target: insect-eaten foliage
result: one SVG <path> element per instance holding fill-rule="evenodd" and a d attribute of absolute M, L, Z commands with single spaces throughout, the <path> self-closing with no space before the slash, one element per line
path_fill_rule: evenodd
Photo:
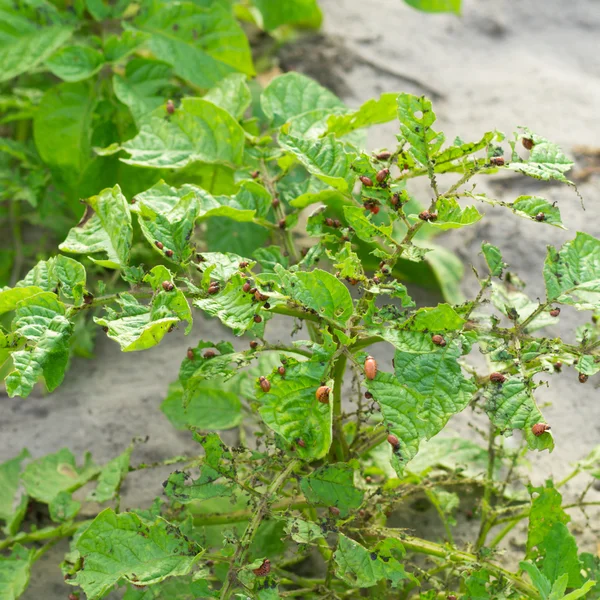
<path fill-rule="evenodd" d="M 558 249 L 550 246 L 543 269 L 547 299 L 532 301 L 502 259 L 502 249 L 483 243 L 478 297 L 464 301 L 459 295 L 455 259 L 433 241 L 440 232 L 472 226 L 482 218 L 480 203 L 496 204 L 540 227 L 562 225 L 558 207 L 542 198 L 523 195 L 507 203 L 476 192 L 474 178 L 502 171 L 567 183 L 568 160 L 556 145 L 526 129 L 509 138 L 494 130 L 473 142 L 445 142 L 429 100 L 404 93 L 388 94 L 352 110 L 326 88 L 295 72 L 276 77 L 258 94 L 233 67 L 251 69 L 236 50 L 237 28 L 221 3 L 179 2 L 153 10 L 160 1 L 136 15 L 120 37 L 106 37 L 103 51 L 118 59 L 145 43 L 157 58 L 137 58 L 113 76 L 114 93 L 136 120 L 127 139 L 116 141 L 107 134 L 88 138 L 101 151 L 91 160 L 58 145 L 47 129 L 74 109 L 88 123 L 87 82 L 64 83 L 44 94 L 34 122 L 39 149 L 64 176 L 65 187 L 82 177 L 97 185 L 97 165 L 107 182 L 88 193 L 82 218 L 64 237 L 59 254 L 37 264 L 14 285 L 0 289 L 0 361 L 8 395 L 27 397 L 38 384 L 52 391 L 61 384 L 77 337 L 92 326 L 128 352 L 150 349 L 176 328 L 202 329 L 202 318 L 215 318 L 238 337 L 237 341 L 202 340 L 190 344 L 161 409 L 175 428 L 189 430 L 199 445 L 198 456 L 169 458 L 161 465 L 181 463 L 163 483 L 164 493 L 148 510 L 120 509 L 120 487 L 130 471 L 153 466 L 131 464 L 132 446 L 103 466 L 87 454 L 81 462 L 67 449 L 33 459 L 27 451 L 0 465 L 0 598 L 13 600 L 23 594 L 37 559 L 61 537 L 72 540 L 61 569 L 76 598 L 102 599 L 118 588 L 126 600 L 220 598 L 269 600 L 279 598 L 600 598 L 598 557 L 578 551 L 557 482 L 529 488 L 528 495 L 512 485 L 526 451 L 553 451 L 552 431 L 537 405 L 539 379 L 572 364 L 583 382 L 599 370 L 597 320 L 578 332 L 576 345 L 533 333 L 558 322 L 561 305 L 597 313 L 600 309 L 600 241 L 582 232 Z M 73 82 L 75 62 L 90 73 L 105 67 L 93 47 L 56 48 L 74 32 L 57 17 L 43 44 L 37 34 L 19 42 L 29 61 Z M 393 526 L 393 510 L 419 496 L 435 508 L 444 530 L 425 539 Z M 469 407 L 489 419 L 488 450 L 467 439 L 437 437 L 452 417 Z M 454 540 L 460 486 L 482 492 L 470 516 L 481 520 L 479 535 L 467 548 Z M 495 551 L 513 526 L 529 519 L 526 551 L 513 570 L 501 565 Z M 166 100 L 172 56 L 194 51 L 197 60 L 186 60 L 183 76 L 207 93 Z M 208 26 L 231 28 L 230 54 L 220 59 L 194 45 L 194 31 Z M 370 153 L 362 148 L 365 129 L 370 125 L 397 121 L 397 140 Z M 416 306 L 405 284 L 438 281 L 445 298 L 438 306 Z M 272 316 L 287 317 L 293 343 L 273 342 Z M 94 19 L 117 14 L 127 3 L 86 2 Z M 575 472 L 600 477 L 599 451 L 578 462 Z M 412 178 L 428 180 L 430 192 L 419 199 L 411 194 Z M 216 432 L 237 429 L 241 443 L 228 447 Z M 386 345 L 395 354 L 391 370 L 377 363 Z M 32 523 L 32 508 L 47 505 L 45 523 Z M 186 45 L 172 40 L 176 23 L 190 35 Z M 469 363 L 484 354 L 489 372 Z M 112 272 L 110 288 L 97 275 Z M 48 4 L 45 20 L 60 14 Z M 255 0 L 251 13 L 271 3 Z M 81 126 L 64 134 L 81 138 Z M 514 433 L 522 444 L 505 444 Z"/>

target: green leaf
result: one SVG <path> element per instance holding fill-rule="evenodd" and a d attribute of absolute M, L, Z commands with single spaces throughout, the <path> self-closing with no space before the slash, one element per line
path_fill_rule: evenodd
<path fill-rule="evenodd" d="M 126 30 L 117 35 L 107 35 L 103 40 L 103 48 L 106 59 L 110 62 L 116 62 L 132 53 L 148 39 L 149 35 L 138 31 L 130 30 Z M 135 58 L 132 62 L 136 60 Z"/>
<path fill-rule="evenodd" d="M 27 397 L 42 374 L 48 390 L 53 391 L 63 380 L 69 357 L 69 342 L 74 328 L 65 315 L 65 308 L 53 293 L 42 292 L 19 303 L 13 323 L 13 330 L 28 341 L 23 349 L 12 352 L 13 371 L 6 377 L 6 388 L 10 397 L 16 396 Z"/>
<path fill-rule="evenodd" d="M 592 588 L 596 585 L 597 581 L 587 581 L 577 590 L 575 590 L 563 596 L 562 596 L 561 600 L 576 600 L 580 598 L 584 598 Z M 555 600 L 552 596 L 549 600 Z M 557 596 L 556 600 L 558 600 L 559 596 Z"/>
<path fill-rule="evenodd" d="M 521 569 L 527 572 L 535 586 L 541 594 L 543 599 L 547 600 L 552 589 L 552 585 L 545 575 L 541 573 L 537 566 L 533 563 L 521 561 L 519 565 Z"/>
<path fill-rule="evenodd" d="M 325 466 L 318 469 L 300 481 L 300 486 L 307 499 L 311 502 L 331 507 L 337 507 L 340 511 L 340 516 L 344 518 L 359 508 L 363 500 L 364 493 L 353 485 L 354 470 L 349 464 L 339 463 Z"/>
<path fill-rule="evenodd" d="M 21 464 L 25 459 L 31 457 L 27 449 L 23 449 L 18 456 L 3 463 L 0 463 L 0 520 L 4 521 L 5 525 L 3 529 L 7 535 L 13 535 L 16 531 L 24 514 L 24 510 L 27 500 L 26 496 L 21 496 L 20 500 L 16 497 L 20 487 L 20 482 Z"/>
<path fill-rule="evenodd" d="M 540 222 L 559 227 L 565 229 L 562 223 L 560 212 L 557 206 L 540 197 L 534 196 L 520 196 L 509 206 L 513 211 L 516 214 L 534 219 L 536 222 Z M 540 214 L 544 214 L 544 219 L 540 221 L 535 217 Z"/>
<path fill-rule="evenodd" d="M 129 472 L 130 459 L 133 448 L 131 444 L 125 451 L 102 467 L 98 479 L 96 487 L 88 496 L 88 500 L 102 503 L 115 498 L 118 493 L 123 480 Z"/>
<path fill-rule="evenodd" d="M 160 582 L 169 577 L 187 575 L 200 557 L 203 549 L 195 543 L 186 539 L 176 527 L 159 517 L 150 525 L 133 513 L 123 513 L 117 514 L 111 509 L 106 509 L 98 515 L 77 540 L 75 546 L 84 560 L 84 566 L 77 574 L 74 583 L 81 586 L 89 600 L 95 600 L 101 598 L 118 582 L 122 580 L 139 585 L 150 585 Z"/>
<path fill-rule="evenodd" d="M 501 252 L 497 247 L 489 243 L 485 242 L 482 245 L 482 251 L 491 275 L 497 277 L 501 277 L 504 269 L 507 265 L 503 261 Z"/>
<path fill-rule="evenodd" d="M 168 497 L 182 504 L 187 504 L 191 502 L 205 500 L 210 498 L 230 496 L 235 489 L 229 484 L 215 483 L 222 476 L 218 472 L 208 466 L 204 466 L 198 479 L 192 481 L 188 474 L 180 471 L 176 471 L 170 475 L 168 479 L 163 485 L 165 493 Z"/>
<path fill-rule="evenodd" d="M 88 207 L 81 223 L 71 229 L 65 241 L 58 246 L 61 251 L 77 254 L 94 254 L 100 252 L 106 253 L 107 259 L 96 259 L 89 257 L 97 264 L 106 268 L 116 269 L 128 265 L 133 237 L 133 232 L 130 213 L 127 201 L 121 192 L 119 185 L 101 191 L 101 193 L 86 200 Z"/>
<path fill-rule="evenodd" d="M 486 410 L 492 422 L 503 431 L 509 433 L 514 429 L 522 429 L 530 449 L 535 450 L 553 449 L 554 443 L 552 435 L 548 432 L 544 433 L 538 437 L 532 433 L 531 429 L 536 423 L 545 422 L 538 408 L 533 397 L 532 391 L 526 383 L 517 377 L 510 377 L 502 385 L 490 384 L 486 393 Z"/>
<path fill-rule="evenodd" d="M 447 198 L 443 197 L 436 203 L 438 217 L 437 220 L 429 223 L 431 227 L 444 231 L 446 230 L 455 229 L 474 224 L 481 220 L 482 216 L 474 206 L 469 206 L 462 208 L 454 198 Z"/>
<path fill-rule="evenodd" d="M 359 239 L 368 242 L 375 242 L 379 236 L 391 243 L 393 239 L 392 237 L 393 225 L 376 225 L 369 217 L 365 216 L 365 210 L 356 206 L 344 206 L 344 216 L 349 226 L 353 228 L 355 233 Z"/>
<path fill-rule="evenodd" d="M 273 79 L 262 93 L 261 104 L 263 111 L 274 127 L 279 127 L 295 116 L 317 109 L 327 109 L 344 108 L 342 101 L 330 91 L 320 85 L 315 81 L 299 73 L 290 72 Z"/>
<path fill-rule="evenodd" d="M 193 581 L 190 575 L 167 580 L 149 587 L 144 587 L 140 589 L 133 587 L 128 587 L 122 600 L 195 600 L 215 597 L 215 592 L 210 589 L 208 581 L 204 580 Z"/>
<path fill-rule="evenodd" d="M 16 284 L 16 287 L 28 287 L 35 286 L 44 291 L 49 292 L 59 288 L 64 295 L 70 298 L 75 298 L 78 303 L 81 301 L 86 282 L 86 272 L 84 266 L 76 260 L 61 255 L 51 258 L 46 261 L 40 261 L 37 265 L 32 268 L 22 280 Z"/>
<path fill-rule="evenodd" d="M 25 301 L 29 298 L 36 295 L 45 290 L 37 286 L 27 286 L 25 287 L 20 287 L 10 288 L 0 291 L 0 315 L 15 310 L 17 306 L 20 302 Z"/>
<path fill-rule="evenodd" d="M 135 122 L 138 127 L 142 125 L 146 116 L 165 103 L 164 93 L 160 93 L 169 87 L 172 74 L 172 68 L 170 64 L 155 60 L 144 58 L 135 58 L 127 63 L 124 77 L 115 73 L 113 77 L 113 89 L 118 100 L 127 106 L 130 110 Z"/>
<path fill-rule="evenodd" d="M 241 335 L 252 327 L 254 315 L 260 313 L 265 314 L 260 305 L 255 303 L 253 296 L 243 292 L 242 287 L 246 279 L 240 275 L 231 278 L 227 284 L 218 294 L 194 300 L 193 304 L 204 311 L 209 315 L 219 318 L 223 324 L 233 330 L 236 335 Z"/>
<path fill-rule="evenodd" d="M 455 161 L 475 153 L 480 150 L 487 148 L 494 139 L 503 138 L 502 134 L 495 132 L 486 132 L 481 139 L 476 142 L 465 143 L 458 139 L 454 141 L 453 145 L 447 147 L 436 155 L 434 167 L 435 172 L 442 173 L 452 171 L 463 171 L 472 167 L 467 163 L 463 165 Z"/>
<path fill-rule="evenodd" d="M 423 96 L 419 97 L 404 93 L 397 96 L 398 114 L 402 136 L 410 143 L 409 153 L 419 164 L 426 167 L 431 164 L 431 159 L 438 153 L 445 139 L 444 135 L 433 130 L 432 126 L 436 119 L 435 113 L 433 112 L 431 102 Z"/>
<path fill-rule="evenodd" d="M 252 98 L 250 90 L 247 83 L 247 79 L 246 75 L 239 73 L 234 73 L 224 78 L 208 91 L 202 98 L 222 108 L 237 119 L 241 119 L 251 103 Z"/>
<path fill-rule="evenodd" d="M 465 351 L 460 338 L 448 340 L 445 347 L 435 346 L 429 333 L 403 332 L 384 329 L 381 336 L 397 348 L 394 358 L 395 375 L 378 371 L 376 378 L 366 382 L 369 391 L 381 407 L 384 419 L 389 430 L 399 438 L 399 447 L 392 460 L 394 468 L 401 474 L 406 463 L 417 454 L 421 440 L 431 438 L 442 430 L 451 416 L 463 410 L 469 403 L 476 388 L 472 382 L 463 376 L 458 360 Z"/>
<path fill-rule="evenodd" d="M 325 368 L 321 363 L 313 362 L 298 363 L 292 359 L 287 360 L 285 379 L 275 372 L 270 378 L 271 388 L 268 393 L 261 393 L 257 396 L 260 403 L 259 412 L 266 425 L 285 439 L 289 445 L 294 445 L 298 456 L 308 459 L 318 459 L 326 455 L 330 448 L 332 437 L 332 405 L 318 402 L 315 395 L 325 373 Z M 304 447 L 298 444 L 297 439 L 304 441 Z"/>
<path fill-rule="evenodd" d="M 337 549 L 334 554 L 334 558 L 336 565 L 336 574 L 347 583 L 353 587 L 362 588 L 374 587 L 380 580 L 390 580 L 392 588 L 396 588 L 402 580 L 413 577 L 406 573 L 400 561 L 404 555 L 404 548 L 398 540 L 388 539 L 381 542 L 371 550 L 340 533 Z"/>
<path fill-rule="evenodd" d="M 104 58 L 102 54 L 89 46 L 77 45 L 70 46 L 64 46 L 47 59 L 45 64 L 52 74 L 65 81 L 70 82 L 75 82 L 85 80 L 92 76 L 100 70 L 104 63 Z"/>
<path fill-rule="evenodd" d="M 21 480 L 29 496 L 35 499 L 48 504 L 61 492 L 72 492 L 80 488 L 97 474 L 99 469 L 93 462 L 90 453 L 85 454 L 83 467 L 77 467 L 75 458 L 69 449 L 63 448 L 54 454 L 50 454 L 35 460 L 28 464 L 22 474 Z"/>
<path fill-rule="evenodd" d="M 234 18 L 230 9 L 214 2 L 202 5 L 192 2 L 159 3 L 150 12 L 148 18 L 138 20 L 135 25 L 141 30 L 152 35 L 148 43 L 155 57 L 172 65 L 177 75 L 201 88 L 209 88 L 231 73 L 238 71 L 250 75 L 254 74 L 249 43 L 241 27 Z"/>
<path fill-rule="evenodd" d="M 184 98 L 174 114 L 168 115 L 163 107 L 158 108 L 144 120 L 137 136 L 123 144 L 122 148 L 130 154 L 130 159 L 121 159 L 124 163 L 152 168 L 180 169 L 195 161 L 224 164 L 233 166 L 242 164 L 245 135 L 243 130 L 236 120 L 225 110 L 202 98 Z"/>
<path fill-rule="evenodd" d="M 397 114 L 397 93 L 383 93 L 378 100 L 371 99 L 361 105 L 359 109 L 349 113 L 340 115 L 332 115 L 328 118 L 327 125 L 328 126 L 327 133 L 332 133 L 339 137 L 346 135 L 357 129 L 388 122 L 394 120 Z"/>
<path fill-rule="evenodd" d="M 314 542 L 319 539 L 323 539 L 324 535 L 320 527 L 315 523 L 298 518 L 288 518 L 286 521 L 285 531 L 292 539 L 294 541 L 300 544 L 309 544 Z"/>
<path fill-rule="evenodd" d="M 523 161 L 513 161 L 505 165 L 510 169 L 521 173 L 528 176 L 547 181 L 550 180 L 556 180 L 565 183 L 572 183 L 563 175 L 573 167 L 573 162 L 565 156 L 561 149 L 555 144 L 542 137 L 537 135 L 524 128 L 524 136 L 533 141 L 534 145 L 527 160 Z"/>
<path fill-rule="evenodd" d="M 173 388 L 161 405 L 161 409 L 176 429 L 186 429 L 192 427 L 204 430 L 221 430 L 228 429 L 238 426 L 243 419 L 241 403 L 238 395 L 228 390 L 226 385 L 220 388 L 219 381 L 213 376 L 207 381 L 202 381 L 196 376 L 190 391 L 184 395 L 184 390 L 179 387 Z"/>
<path fill-rule="evenodd" d="M 0 600 L 15 600 L 21 596 L 27 587 L 29 581 L 31 568 L 35 558 L 35 549 L 28 550 L 19 544 L 15 544 L 10 555 L 6 556 L 0 555 Z"/>
<path fill-rule="evenodd" d="M 543 557 L 542 572 L 551 582 L 555 582 L 565 575 L 567 575 L 568 583 L 568 587 L 573 588 L 581 586 L 583 582 L 581 574 L 582 566 L 578 558 L 578 551 L 576 541 L 564 523 L 556 522 L 544 538 L 544 540 L 538 544 L 538 549 Z"/>
<path fill-rule="evenodd" d="M 42 62 L 69 39 L 72 33 L 72 28 L 62 23 L 53 15 L 51 10 L 44 11 L 47 22 L 42 15 L 37 15 L 39 22 L 22 14 L 19 6 L 15 9 L 7 2 L 0 6 L 0 63 L 2 67 L 0 74 L 0 81 L 6 81 L 32 69 Z"/>
<path fill-rule="evenodd" d="M 461 329 L 466 321 L 448 304 L 440 304 L 436 307 L 418 309 L 409 322 L 409 329 L 416 331 L 432 331 L 436 332 L 443 331 L 453 331 Z"/>
<path fill-rule="evenodd" d="M 85 0 L 86 7 L 87 9 L 96 21 L 102 21 L 111 18 L 117 18 L 121 16 L 129 4 L 129 0 Z"/>
<path fill-rule="evenodd" d="M 106 333 L 112 339 L 118 342 L 124 352 L 144 350 L 157 345 L 168 332 L 183 319 L 189 324 L 186 330 L 186 335 L 190 331 L 192 322 L 191 311 L 183 293 L 178 289 L 167 291 L 162 289 L 161 282 L 166 281 L 172 282 L 172 277 L 166 268 L 160 265 L 151 270 L 145 279 L 151 282 L 156 291 L 150 305 L 142 305 L 130 293 L 122 293 L 117 301 L 121 309 L 120 313 L 107 306 L 106 311 L 106 316 L 101 318 L 95 317 L 95 322 L 108 329 Z"/>
<path fill-rule="evenodd" d="M 284 4 L 277 0 L 252 0 L 252 2 L 261 13 L 264 29 L 270 32 L 282 25 L 292 25 L 298 27 L 307 27 L 317 29 L 321 26 L 322 15 L 318 5 L 317 0 L 288 0 Z"/>
<path fill-rule="evenodd" d="M 353 152 L 346 152 L 346 146 L 331 134 L 323 138 L 313 140 L 280 133 L 279 142 L 282 147 L 290 152 L 305 166 L 308 171 L 329 185 L 341 191 L 350 192 L 357 175 L 351 170 L 351 165 L 356 156 Z"/>
<path fill-rule="evenodd" d="M 36 147 L 43 161 L 60 172 L 61 177 L 72 187 L 77 187 L 81 177 L 91 160 L 92 121 L 97 98 L 86 83 L 64 83 L 52 87 L 45 93 L 35 114 L 33 130 Z M 59 136 L 61 142 L 56 142 Z"/>
<path fill-rule="evenodd" d="M 353 313 L 353 304 L 351 296 L 346 286 L 333 275 L 328 272 L 318 269 L 308 272 L 300 272 L 292 273 L 280 267 L 275 270 L 280 275 L 282 292 L 298 303 L 313 310 L 320 316 L 328 319 L 343 327 Z"/>
<path fill-rule="evenodd" d="M 552 247 L 548 247 L 548 252 L 544 267 L 544 276 L 548 300 L 575 306 L 579 310 L 594 309 L 600 307 L 600 300 L 598 296 L 600 292 L 600 240 L 587 234 L 578 232 L 575 239 L 564 244 L 559 251 Z"/>
<path fill-rule="evenodd" d="M 408 5 L 425 12 L 451 12 L 456 14 L 460 14 L 462 0 L 404 0 Z"/>
<path fill-rule="evenodd" d="M 583 470 L 589 473 L 593 477 L 600 480 L 600 445 L 593 448 L 591 452 L 582 460 L 577 463 L 578 467 Z"/>

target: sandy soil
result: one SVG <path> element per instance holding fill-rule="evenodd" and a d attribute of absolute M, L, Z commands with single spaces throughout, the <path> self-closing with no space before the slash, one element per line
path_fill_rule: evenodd
<path fill-rule="evenodd" d="M 509 133 L 521 124 L 561 144 L 569 153 L 578 145 L 595 145 L 600 126 L 597 99 L 600 95 L 600 55 L 596 54 L 600 23 L 600 5 L 594 0 L 565 3 L 559 0 L 507 0 L 502 3 L 465 0 L 463 18 L 446 15 L 424 15 L 407 7 L 401 0 L 321 0 L 325 15 L 324 35 L 317 44 L 300 45 L 284 54 L 286 65 L 312 74 L 341 93 L 352 107 L 384 91 L 405 91 L 428 94 L 434 100 L 440 128 L 449 138 L 476 139 L 482 132 L 495 128 Z M 133 437 L 149 435 L 149 440 L 137 448 L 133 462 L 151 461 L 196 450 L 187 433 L 175 431 L 158 409 L 170 381 L 175 378 L 189 341 L 178 331 L 150 352 L 122 354 L 114 343 L 100 337 L 95 361 L 76 360 L 61 388 L 49 398 L 0 399 L 0 461 L 15 456 L 24 444 L 36 457 L 68 445 L 78 457 L 89 449 L 98 462 L 105 462 L 124 449 Z M 600 236 L 599 178 L 593 177 L 577 182 L 587 205 L 584 213 L 573 190 L 519 178 L 506 178 L 498 185 L 481 184 L 481 190 L 504 200 L 532 192 L 559 202 L 568 231 L 564 232 L 491 209 L 482 224 L 468 231 L 443 237 L 443 243 L 471 261 L 484 238 L 500 246 L 511 268 L 529 283 L 530 297 L 543 296 L 542 267 L 547 243 L 560 244 L 581 230 Z M 537 395 L 557 440 L 554 454 L 531 455 L 531 476 L 537 484 L 548 477 L 560 478 L 570 471 L 570 465 L 600 442 L 600 407 L 595 378 L 580 386 L 573 371 L 566 370 Z M 57 547 L 36 566 L 25 599 L 65 599 L 69 592 L 56 567 L 64 548 Z M 132 506 L 160 494 L 164 472 L 139 477 L 126 484 L 124 506 Z M 581 514 L 574 514 L 581 549 L 595 552 L 599 522 L 592 512 L 588 523 Z M 231 339 L 217 323 L 197 320 L 191 339 Z M 370 136 L 370 145 L 380 147 L 394 143 L 395 126 L 380 127 Z M 582 316 L 565 309 L 561 316 L 560 333 L 570 339 Z M 452 419 L 451 427 L 462 435 L 475 436 L 468 425 L 471 415 L 467 412 Z M 575 497 L 587 481 L 579 477 L 566 486 L 566 496 Z M 477 289 L 475 281 L 467 277 L 463 289 L 468 297 Z M 392 357 L 383 347 L 377 349 L 384 364 Z M 414 188 L 428 199 L 426 188 Z"/>

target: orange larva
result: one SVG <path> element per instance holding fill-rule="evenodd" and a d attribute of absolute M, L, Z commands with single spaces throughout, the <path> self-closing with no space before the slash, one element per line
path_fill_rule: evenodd
<path fill-rule="evenodd" d="M 498 372 L 492 372 L 489 377 L 491 382 L 498 383 L 503 383 L 506 379 L 506 377 L 502 374 Z"/>
<path fill-rule="evenodd" d="M 367 356 L 364 364 L 365 374 L 368 380 L 372 380 L 376 377 L 377 371 L 377 363 L 375 359 L 371 356 Z"/>
<path fill-rule="evenodd" d="M 262 564 L 261 566 L 256 569 L 252 570 L 254 574 L 260 577 L 264 577 L 270 573 L 271 568 L 270 561 L 269 559 L 265 559 Z"/>
<path fill-rule="evenodd" d="M 315 396 L 316 394 L 316 398 L 320 403 L 327 404 L 329 403 L 329 397 L 331 390 L 331 388 L 327 386 L 320 386 L 316 391 Z"/>
<path fill-rule="evenodd" d="M 442 335 L 438 334 L 436 334 L 432 336 L 432 342 L 437 345 L 443 347 L 446 345 L 446 342 Z"/>
<path fill-rule="evenodd" d="M 550 426 L 544 423 L 538 423 L 532 426 L 532 433 L 537 437 L 541 436 L 544 433 L 550 430 L 551 428 Z"/>
<path fill-rule="evenodd" d="M 260 376 L 262 377 L 259 377 L 259 384 L 263 392 L 267 393 L 271 390 L 271 385 L 269 381 L 264 376 Z"/>

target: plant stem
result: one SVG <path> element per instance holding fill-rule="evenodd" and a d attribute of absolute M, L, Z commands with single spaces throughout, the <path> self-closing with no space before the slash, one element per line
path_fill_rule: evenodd
<path fill-rule="evenodd" d="M 447 540 L 452 546 L 456 546 L 454 540 L 450 525 L 446 516 L 435 495 L 431 490 L 425 489 L 425 494 L 433 505 L 437 512 L 444 527 L 446 534 Z"/>
<path fill-rule="evenodd" d="M 20 200 L 14 199 L 10 203 L 10 219 L 14 253 L 14 259 L 9 284 L 12 288 L 20 278 L 24 258 L 23 253 L 22 237 L 20 217 Z"/>
<path fill-rule="evenodd" d="M 333 433 L 334 443 L 331 450 L 332 454 L 337 454 L 338 458 L 343 462 L 347 460 L 349 453 L 348 445 L 342 427 L 342 389 L 344 376 L 346 368 L 347 358 L 345 354 L 341 353 L 338 357 L 335 363 L 332 376 L 334 380 L 333 389 Z"/>
<path fill-rule="evenodd" d="M 264 494 L 255 511 L 253 516 L 246 529 L 238 545 L 221 591 L 220 600 L 226 600 L 231 596 L 237 575 L 237 572 L 245 560 L 246 555 L 263 519 L 267 514 L 271 497 L 276 494 L 279 489 L 284 486 L 287 481 L 290 474 L 300 462 L 299 460 L 292 460 L 279 474 Z"/>
<path fill-rule="evenodd" d="M 530 585 L 516 574 L 486 560 L 482 560 L 474 554 L 456 550 L 449 549 L 439 544 L 422 539 L 406 535 L 397 530 L 389 528 L 368 529 L 367 533 L 379 537 L 391 537 L 401 541 L 406 550 L 431 556 L 442 558 L 453 563 L 479 565 L 489 570 L 498 576 L 508 579 L 512 583 L 513 587 L 529 598 L 539 600 L 540 596 L 538 592 Z"/>
<path fill-rule="evenodd" d="M 492 510 L 491 504 L 494 488 L 494 473 L 496 453 L 495 448 L 495 442 L 496 432 L 494 424 L 490 423 L 488 446 L 488 458 L 487 473 L 485 483 L 484 492 L 482 500 L 481 524 L 479 533 L 475 548 L 478 550 L 485 545 L 487 534 L 493 525 L 494 521 L 494 516 L 490 514 Z"/>
<path fill-rule="evenodd" d="M 72 536 L 79 528 L 90 524 L 93 520 L 81 521 L 71 523 L 66 523 L 57 527 L 45 528 L 30 533 L 24 532 L 20 532 L 15 535 L 0 541 L 0 551 L 10 547 L 17 543 L 24 544 L 28 543 L 54 539 L 60 539 Z"/>

